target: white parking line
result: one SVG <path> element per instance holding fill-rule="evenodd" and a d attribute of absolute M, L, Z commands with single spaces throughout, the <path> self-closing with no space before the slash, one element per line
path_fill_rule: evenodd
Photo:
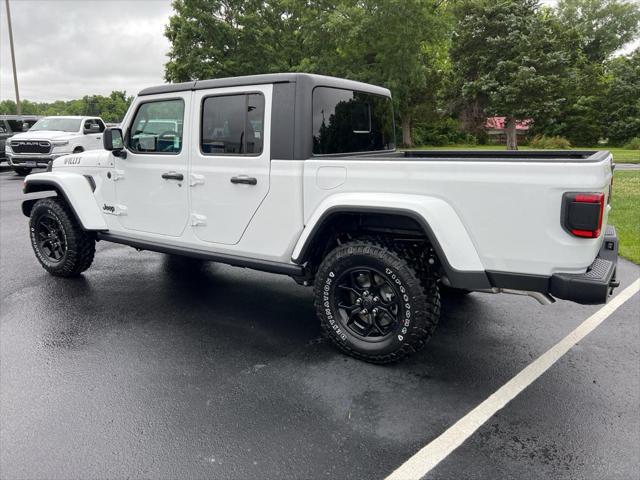
<path fill-rule="evenodd" d="M 575 329 L 550 349 L 539 357 L 470 412 L 430 443 L 424 447 L 388 476 L 385 480 L 416 480 L 423 477 L 457 448 L 490 418 L 545 372 L 574 346 L 594 330 L 616 310 L 640 290 L 640 279 L 638 279 Z"/>

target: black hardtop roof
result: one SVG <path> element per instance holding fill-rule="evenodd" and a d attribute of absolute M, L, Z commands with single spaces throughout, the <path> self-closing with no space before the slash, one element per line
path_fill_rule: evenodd
<path fill-rule="evenodd" d="M 390 97 L 390 91 L 385 88 L 365 83 L 328 76 L 303 73 L 276 73 L 267 74 L 221 78 L 160 85 L 146 88 L 139 92 L 139 96 L 195 90 L 240 86 L 281 83 L 305 83 L 312 88 L 316 86 L 327 86 L 361 91 Z"/>

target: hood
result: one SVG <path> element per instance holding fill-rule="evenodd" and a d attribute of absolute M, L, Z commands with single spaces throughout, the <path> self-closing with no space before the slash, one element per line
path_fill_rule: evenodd
<path fill-rule="evenodd" d="M 16 134 L 11 137 L 12 140 L 52 140 L 50 141 L 59 140 L 68 140 L 77 137 L 79 134 L 76 132 L 71 132 L 51 131 L 44 130 L 40 131 L 29 131 Z"/>

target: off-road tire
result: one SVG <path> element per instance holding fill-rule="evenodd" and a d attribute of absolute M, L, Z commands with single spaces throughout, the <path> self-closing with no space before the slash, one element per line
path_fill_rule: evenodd
<path fill-rule="evenodd" d="M 21 176 L 26 176 L 30 174 L 32 170 L 31 168 L 17 167 L 12 167 L 13 169 L 16 173 L 17 174 Z"/>
<path fill-rule="evenodd" d="M 339 349 L 351 356 L 371 363 L 384 364 L 398 361 L 420 350 L 430 338 L 438 323 L 440 311 L 440 299 L 437 281 L 433 276 L 423 274 L 424 270 L 413 265 L 411 260 L 399 250 L 394 249 L 392 245 L 374 240 L 364 239 L 345 243 L 331 251 L 320 264 L 314 281 L 315 308 L 324 332 Z M 379 341 L 370 343 L 354 332 L 345 323 L 344 312 L 338 308 L 338 283 L 348 271 L 357 271 L 360 267 L 381 272 L 392 281 L 400 297 L 401 308 L 391 334 Z"/>
<path fill-rule="evenodd" d="M 57 198 L 46 198 L 37 201 L 33 207 L 30 217 L 30 239 L 36 257 L 45 270 L 54 276 L 67 277 L 77 276 L 89 268 L 92 263 L 95 252 L 95 238 L 91 233 L 84 230 L 64 200 Z M 45 216 L 56 220 L 63 237 L 66 247 L 64 254 L 58 261 L 53 261 L 39 245 L 36 239 L 38 222 Z"/>

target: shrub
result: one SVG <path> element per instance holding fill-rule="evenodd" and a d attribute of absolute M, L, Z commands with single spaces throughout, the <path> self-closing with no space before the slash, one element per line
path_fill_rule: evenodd
<path fill-rule="evenodd" d="M 623 148 L 633 150 L 640 150 L 640 137 L 634 137 L 626 144 L 625 144 Z"/>
<path fill-rule="evenodd" d="M 424 145 L 439 146 L 463 143 L 472 144 L 476 144 L 476 138 L 472 135 L 462 132 L 458 121 L 451 118 L 443 118 L 431 123 L 417 123 L 412 129 L 412 138 L 415 145 Z"/>
<path fill-rule="evenodd" d="M 536 135 L 529 143 L 529 147 L 540 149 L 571 149 L 571 143 L 565 138 L 560 136 L 556 136 Z"/>

